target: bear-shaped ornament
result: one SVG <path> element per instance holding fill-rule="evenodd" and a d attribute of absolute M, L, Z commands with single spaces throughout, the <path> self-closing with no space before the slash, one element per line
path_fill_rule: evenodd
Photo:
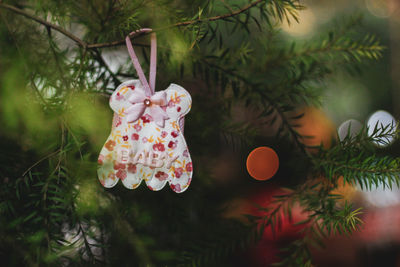
<path fill-rule="evenodd" d="M 190 110 L 192 101 L 189 93 L 179 85 L 171 84 L 166 90 L 157 92 L 151 96 L 146 96 L 144 88 L 140 80 L 131 80 L 123 83 L 116 89 L 110 98 L 110 105 L 114 113 L 113 124 L 111 133 L 101 151 L 98 160 L 98 176 L 101 183 L 104 187 L 110 188 L 115 186 L 120 179 L 124 186 L 130 189 L 136 189 L 143 179 L 151 190 L 157 191 L 161 189 L 168 183 L 175 192 L 180 193 L 186 190 L 191 182 L 193 171 L 193 165 L 181 127 L 183 118 Z"/>

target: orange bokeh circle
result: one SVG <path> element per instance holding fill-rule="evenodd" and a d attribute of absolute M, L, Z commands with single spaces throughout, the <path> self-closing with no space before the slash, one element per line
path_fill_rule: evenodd
<path fill-rule="evenodd" d="M 251 152 L 247 158 L 246 164 L 247 170 L 252 177 L 257 180 L 267 180 L 274 176 L 277 171 L 279 167 L 279 160 L 278 156 L 274 150 L 268 147 L 258 147 Z"/>

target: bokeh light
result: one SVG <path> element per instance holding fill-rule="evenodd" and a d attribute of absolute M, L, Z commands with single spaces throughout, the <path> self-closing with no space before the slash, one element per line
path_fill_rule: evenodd
<path fill-rule="evenodd" d="M 359 134 L 362 129 L 362 125 L 359 121 L 352 119 L 351 119 L 342 123 L 338 128 L 338 136 L 340 141 L 342 141 L 348 136 L 351 138 Z"/>
<path fill-rule="evenodd" d="M 394 188 L 391 190 L 380 185 L 380 186 L 375 189 L 369 190 L 360 190 L 362 191 L 362 195 L 364 199 L 370 206 L 377 207 L 387 207 L 396 205 L 400 204 L 400 191 L 398 188 Z"/>
<path fill-rule="evenodd" d="M 379 110 L 372 114 L 369 118 L 367 123 L 368 129 L 368 136 L 376 136 L 373 142 L 378 146 L 383 147 L 387 146 L 392 143 L 395 139 L 391 135 L 395 133 L 397 126 L 395 119 L 391 114 L 383 110 Z M 384 132 L 386 136 L 379 136 Z M 375 131 L 375 128 L 377 128 L 378 132 Z"/>
<path fill-rule="evenodd" d="M 302 37 L 312 33 L 315 29 L 316 21 L 316 17 L 312 9 L 306 9 L 299 12 L 299 19 L 300 23 L 295 22 L 297 21 L 292 20 L 291 19 L 290 24 L 286 21 L 285 20 L 282 24 L 282 29 L 287 33 L 293 36 Z"/>
<path fill-rule="evenodd" d="M 267 180 L 273 177 L 277 171 L 279 167 L 279 160 L 278 156 L 274 150 L 268 147 L 260 147 L 253 150 L 249 155 L 246 163 L 247 169 L 249 173 L 254 179 L 259 180 Z"/>
<path fill-rule="evenodd" d="M 367 8 L 370 13 L 377 17 L 384 18 L 386 18 L 390 16 L 390 10 L 388 6 L 389 5 L 388 0 L 366 0 L 366 4 L 365 2 Z"/>
<path fill-rule="evenodd" d="M 324 110 L 331 119 L 338 125 L 349 118 L 360 120 L 368 116 L 373 100 L 368 88 L 360 82 L 354 79 L 350 79 L 344 76 L 340 76 L 336 79 L 332 79 L 329 83 L 328 81 L 324 101 Z"/>

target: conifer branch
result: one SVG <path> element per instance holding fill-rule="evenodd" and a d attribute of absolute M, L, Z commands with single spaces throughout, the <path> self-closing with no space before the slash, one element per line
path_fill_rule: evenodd
<path fill-rule="evenodd" d="M 259 101 L 262 103 L 266 110 L 271 110 L 275 111 L 277 116 L 281 119 L 281 124 L 278 131 L 277 135 L 281 135 L 285 129 L 287 131 L 285 132 L 294 143 L 294 144 L 302 153 L 307 154 L 306 150 L 306 146 L 301 139 L 307 138 L 307 136 L 303 136 L 298 133 L 295 128 L 290 121 L 283 107 L 279 106 L 277 99 L 273 99 L 263 91 L 260 90 L 260 86 L 249 79 L 233 71 L 218 65 L 207 60 L 201 60 L 210 67 L 223 72 L 235 79 L 236 79 L 253 88 L 256 93 L 260 96 Z M 276 119 L 272 118 L 269 120 L 272 125 Z"/>
<path fill-rule="evenodd" d="M 317 155 L 310 158 L 315 172 L 322 174 L 331 181 L 335 181 L 339 177 L 343 177 L 345 183 L 354 184 L 370 189 L 381 184 L 385 187 L 393 188 L 393 185 L 400 186 L 400 174 L 399 159 L 389 156 L 383 156 L 373 153 L 374 149 L 370 147 L 372 142 L 387 140 L 396 136 L 398 132 L 393 132 L 395 126 L 391 125 L 383 128 L 375 127 L 373 133 L 368 135 L 365 128 L 355 137 L 348 136 L 341 142 L 337 144 L 328 150 L 321 149 Z"/>
<path fill-rule="evenodd" d="M 254 2 L 249 4 L 246 6 L 236 11 L 222 15 L 211 17 L 203 19 L 199 19 L 183 22 L 172 25 L 172 27 L 186 26 L 188 25 L 195 24 L 200 22 L 209 21 L 214 21 L 224 19 L 226 18 L 235 16 L 240 14 L 257 5 L 263 1 L 265 0 L 258 0 Z"/>
<path fill-rule="evenodd" d="M 236 11 L 229 13 L 202 19 L 201 18 L 193 20 L 181 22 L 166 26 L 152 31 L 153 32 L 161 31 L 167 29 L 176 27 L 180 27 L 187 26 L 200 23 L 210 21 L 208 22 L 214 21 L 221 20 L 236 16 L 256 6 L 264 0 L 258 0 L 254 2 L 247 5 Z M 90 44 L 89 43 L 88 48 L 101 48 L 117 46 L 121 45 L 125 43 L 125 39 L 104 43 Z M 147 32 L 141 35 L 146 35 L 152 32 Z"/>
<path fill-rule="evenodd" d="M 2 8 L 6 9 L 23 16 L 27 18 L 35 21 L 47 27 L 47 28 L 51 28 L 59 32 L 72 40 L 82 47 L 86 47 L 87 45 L 88 44 L 70 32 L 59 26 L 51 23 L 36 16 L 32 15 L 25 11 L 11 5 L 5 4 L 0 2 L 0 8 Z"/>
<path fill-rule="evenodd" d="M 36 16 L 32 15 L 25 11 L 11 5 L 5 4 L 0 2 L 0 8 L 3 8 L 26 17 L 39 23 L 55 30 L 59 32 L 72 40 L 82 47 L 90 49 L 112 47 L 121 45 L 125 43 L 125 39 L 110 42 L 89 44 L 84 41 L 75 35 L 59 26 L 51 23 Z M 176 23 L 168 26 L 153 30 L 152 32 L 155 32 L 171 28 L 178 27 L 187 26 L 204 22 L 209 21 L 214 21 L 227 19 L 227 18 L 236 16 L 256 6 L 265 0 L 258 0 L 245 6 L 240 9 L 233 12 L 221 15 L 206 18 L 202 19 L 200 18 L 193 20 Z M 141 34 L 144 35 L 151 33 L 151 32 Z"/>

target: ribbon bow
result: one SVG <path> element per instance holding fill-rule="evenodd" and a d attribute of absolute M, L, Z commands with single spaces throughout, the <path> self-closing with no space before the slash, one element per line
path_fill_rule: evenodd
<path fill-rule="evenodd" d="M 146 96 L 145 91 L 141 88 L 136 87 L 133 91 L 131 95 L 127 100 L 133 105 L 126 109 L 125 114 L 127 114 L 127 122 L 131 123 L 137 121 L 144 113 L 148 108 L 148 113 L 152 116 L 155 122 L 158 126 L 163 128 L 165 124 L 165 120 L 169 118 L 165 110 L 160 107 L 167 106 L 167 96 L 165 91 L 161 91 L 157 92 L 151 96 Z"/>

